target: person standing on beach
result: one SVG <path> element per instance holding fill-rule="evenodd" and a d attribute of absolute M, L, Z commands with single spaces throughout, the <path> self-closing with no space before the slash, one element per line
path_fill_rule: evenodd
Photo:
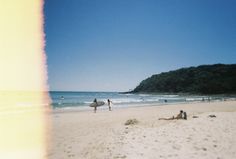
<path fill-rule="evenodd" d="M 96 103 L 94 107 L 94 113 L 96 113 L 97 109 L 97 99 L 95 98 L 93 102 Z"/>
<path fill-rule="evenodd" d="M 108 103 L 109 111 L 111 111 L 111 104 L 112 102 L 109 98 L 107 101 Z"/>

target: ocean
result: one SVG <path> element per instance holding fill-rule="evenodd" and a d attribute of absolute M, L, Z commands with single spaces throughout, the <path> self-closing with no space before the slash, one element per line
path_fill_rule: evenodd
<path fill-rule="evenodd" d="M 169 104 L 182 103 L 195 102 L 219 100 L 223 100 L 223 97 L 213 96 L 182 95 L 172 94 L 132 94 L 128 93 L 126 94 L 115 92 L 71 92 L 51 91 L 50 94 L 52 101 L 52 105 L 54 109 L 59 109 L 80 108 L 89 108 L 89 104 L 91 104 L 95 98 L 99 101 L 104 101 L 107 105 L 107 99 L 110 99 L 112 102 L 114 107 L 118 108 L 123 107 L 129 107 L 151 105 L 160 105 Z"/>

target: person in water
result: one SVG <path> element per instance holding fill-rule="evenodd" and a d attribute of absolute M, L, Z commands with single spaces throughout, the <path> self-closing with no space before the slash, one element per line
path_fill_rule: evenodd
<path fill-rule="evenodd" d="M 94 107 L 94 112 L 95 114 L 97 110 L 97 99 L 95 98 L 93 102 L 96 103 L 96 105 Z"/>
<path fill-rule="evenodd" d="M 184 110 L 180 110 L 180 112 L 175 118 L 174 116 L 170 118 L 159 118 L 159 120 L 173 120 L 178 119 L 176 120 L 183 119 L 187 119 L 187 113 L 185 112 L 182 111 Z"/>
<path fill-rule="evenodd" d="M 108 103 L 109 111 L 111 111 L 111 104 L 112 102 L 109 98 L 107 101 Z"/>

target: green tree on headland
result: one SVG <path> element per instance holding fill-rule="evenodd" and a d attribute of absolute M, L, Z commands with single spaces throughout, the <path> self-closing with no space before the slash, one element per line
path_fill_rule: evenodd
<path fill-rule="evenodd" d="M 182 93 L 205 94 L 231 94 L 236 93 L 236 64 L 224 65 L 226 64 L 217 64 L 213 65 L 203 65 L 196 67 L 183 68 L 173 71 L 166 72 L 154 75 L 142 81 L 131 93 L 142 93 L 140 92 L 147 93 Z"/>

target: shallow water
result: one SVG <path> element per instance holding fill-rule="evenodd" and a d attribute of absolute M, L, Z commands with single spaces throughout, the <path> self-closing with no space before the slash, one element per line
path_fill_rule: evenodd
<path fill-rule="evenodd" d="M 228 98 L 230 97 L 222 96 L 206 96 L 188 95 L 166 94 L 123 94 L 116 92 L 60 92 L 52 91 L 54 92 L 50 92 L 50 95 L 52 100 L 52 104 L 53 108 L 76 108 L 76 107 L 80 108 L 84 107 L 88 107 L 90 103 L 92 103 L 95 98 L 99 101 L 104 101 L 107 105 L 107 99 L 110 99 L 115 106 L 118 107 L 127 107 L 141 105 L 151 105 L 153 104 L 158 105 L 169 104 L 182 103 L 195 102 L 213 100 L 225 100 L 223 99 Z"/>

